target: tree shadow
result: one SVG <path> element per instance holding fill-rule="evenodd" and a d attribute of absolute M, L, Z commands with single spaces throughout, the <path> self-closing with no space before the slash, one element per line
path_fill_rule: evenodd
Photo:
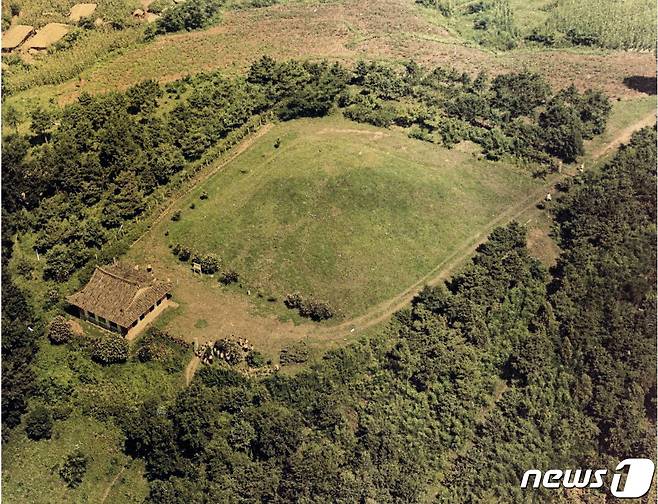
<path fill-rule="evenodd" d="M 640 76 L 633 76 L 624 78 L 623 82 L 628 88 L 650 95 L 656 95 L 657 80 L 656 77 Z"/>

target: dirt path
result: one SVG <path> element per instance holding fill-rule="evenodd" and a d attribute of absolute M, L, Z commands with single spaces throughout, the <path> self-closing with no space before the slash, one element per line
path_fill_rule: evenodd
<path fill-rule="evenodd" d="M 623 143 L 627 143 L 634 132 L 645 127 L 655 125 L 656 123 L 656 114 L 652 112 L 637 122 L 621 130 L 615 138 L 610 142 L 594 150 L 591 154 L 593 161 L 601 158 L 607 154 L 612 150 Z"/>
<path fill-rule="evenodd" d="M 116 483 L 122 474 L 124 473 L 128 466 L 124 466 L 114 478 L 106 489 L 100 501 L 100 504 L 104 504 L 110 493 L 113 487 Z"/>
<path fill-rule="evenodd" d="M 185 386 L 189 386 L 199 365 L 201 361 L 197 356 L 193 356 L 187 365 L 184 373 L 185 379 Z"/>

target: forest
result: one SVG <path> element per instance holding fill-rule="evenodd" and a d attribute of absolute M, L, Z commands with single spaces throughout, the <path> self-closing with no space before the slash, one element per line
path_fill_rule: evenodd
<path fill-rule="evenodd" d="M 227 366 L 205 366 L 171 405 L 147 402 L 136 408 L 109 408 L 98 415 L 123 429 L 126 453 L 145 461 L 152 502 L 413 502 L 432 496 L 440 502 L 470 502 L 488 498 L 512 502 L 530 501 L 533 494 L 522 494 L 517 482 L 524 469 L 569 465 L 607 466 L 626 455 L 655 457 L 655 305 L 656 130 L 644 129 L 598 172 L 583 174 L 564 185 L 553 214 L 561 255 L 550 271 L 528 253 L 524 227 L 516 223 L 495 230 L 464 269 L 444 285 L 426 288 L 379 334 L 326 354 L 320 362 L 294 376 L 276 374 L 263 380 L 248 379 Z M 148 80 L 121 93 L 82 97 L 56 115 L 40 110 L 32 115 L 30 133 L 11 132 L 3 138 L 3 341 L 3 433 L 18 425 L 36 386 L 30 365 L 45 331 L 40 311 L 63 302 L 61 285 L 73 277 L 83 282 L 94 260 L 105 261 L 125 250 L 124 234 L 146 216 L 161 192 L 210 161 L 221 141 L 259 115 L 285 120 L 326 115 L 338 109 L 355 121 L 406 128 L 410 136 L 450 147 L 465 138 L 479 144 L 485 157 L 516 159 L 541 175 L 583 154 L 583 140 L 603 132 L 610 109 L 608 99 L 597 91 L 551 90 L 541 76 L 527 72 L 471 76 L 445 68 L 425 69 L 411 62 L 400 68 L 362 61 L 353 68 L 321 62 L 278 61 L 265 57 L 253 64 L 245 77 L 229 78 L 213 72 L 163 85 Z M 35 251 L 45 256 L 44 281 L 55 289 L 46 306 L 35 306 L 18 290 L 7 268 L 16 239 L 33 238 Z M 54 421 L 48 409 L 31 411 L 28 424 L 37 437 Z M 17 274 L 31 274 L 28 265 L 16 268 Z"/>
<path fill-rule="evenodd" d="M 259 382 L 244 377 L 227 367 L 204 367 L 190 386 L 168 408 L 146 403 L 134 416 L 119 419 L 126 433 L 126 452 L 146 460 L 151 502 L 418 502 L 434 484 L 437 502 L 476 502 L 488 499 L 507 502 L 549 501 L 560 496 L 543 490 L 523 493 L 518 478 L 528 467 L 609 467 L 628 455 L 655 458 L 655 294 L 656 142 L 656 129 L 644 129 L 601 170 L 566 187 L 553 216 L 562 251 L 557 266 L 549 271 L 528 253 L 524 228 L 516 222 L 495 230 L 463 271 L 441 286 L 423 289 L 408 308 L 397 313 L 387 332 L 325 355 L 321 362 L 295 376 L 275 375 Z"/>
<path fill-rule="evenodd" d="M 555 267 L 549 270 L 527 252 L 524 227 L 516 223 L 495 230 L 461 272 L 443 285 L 422 289 L 409 307 L 397 313 L 385 331 L 325 355 L 321 361 L 293 376 L 279 374 L 260 380 L 245 377 L 226 364 L 202 367 L 191 385 L 169 403 L 146 402 L 133 409 L 98 405 L 94 414 L 123 428 L 126 453 L 145 461 L 150 487 L 149 502 L 413 502 L 434 497 L 437 502 L 471 502 L 489 499 L 508 502 L 547 501 L 561 497 L 543 490 L 522 493 L 518 478 L 528 468 L 608 466 L 629 455 L 654 458 L 656 363 L 655 232 L 656 130 L 642 129 L 600 171 L 581 175 L 564 186 L 552 216 L 562 252 Z M 3 421 L 8 427 L 19 422 L 26 397 L 33 393 L 29 365 L 41 329 L 27 302 L 5 274 L 3 361 Z M 35 437 L 53 425 L 48 410 L 35 410 L 27 421 Z M 4 258 L 10 254 L 11 240 L 3 240 Z M 77 459 L 73 455 L 65 473 L 69 477 Z"/>

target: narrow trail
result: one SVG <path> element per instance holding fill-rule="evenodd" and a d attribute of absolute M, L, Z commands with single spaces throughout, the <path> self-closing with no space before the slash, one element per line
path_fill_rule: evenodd
<path fill-rule="evenodd" d="M 179 202 L 190 193 L 197 188 L 199 184 L 205 181 L 227 166 L 232 161 L 252 146 L 254 142 L 264 135 L 273 127 L 273 123 L 269 122 L 261 126 L 253 133 L 249 135 L 235 146 L 229 155 L 210 170 L 200 172 L 184 191 L 170 201 L 169 205 L 152 221 L 148 229 L 143 233 L 131 244 L 131 248 L 143 239 L 158 223 L 162 221 Z"/>
<path fill-rule="evenodd" d="M 185 376 L 185 386 L 189 386 L 199 365 L 201 361 L 197 356 L 193 356 L 187 365 L 185 369 L 184 378 Z"/>
<path fill-rule="evenodd" d="M 106 489 L 100 501 L 100 504 L 104 504 L 110 493 L 112 489 L 122 474 L 126 471 L 127 467 L 128 466 L 124 466 L 117 474 L 110 483 L 108 487 Z"/>

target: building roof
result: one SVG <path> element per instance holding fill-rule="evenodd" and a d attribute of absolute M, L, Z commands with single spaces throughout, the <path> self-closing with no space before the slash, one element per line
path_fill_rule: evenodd
<path fill-rule="evenodd" d="M 37 31 L 37 33 L 30 39 L 26 42 L 26 47 L 37 49 L 45 49 L 57 42 L 67 34 L 69 30 L 70 26 L 60 23 L 49 23 Z"/>
<path fill-rule="evenodd" d="M 118 324 L 123 327 L 128 327 L 158 301 L 170 292 L 172 286 L 170 282 L 157 281 L 152 274 L 136 269 L 124 264 L 117 264 L 109 266 L 97 266 L 85 288 L 66 298 L 69 303 Z"/>
<path fill-rule="evenodd" d="M 94 3 L 80 3 L 73 6 L 70 11 L 69 18 L 73 21 L 78 21 L 82 18 L 90 16 L 95 10 L 98 4 Z"/>
<path fill-rule="evenodd" d="M 9 28 L 2 36 L 2 48 L 6 50 L 14 49 L 20 45 L 33 31 L 33 27 L 28 25 L 14 25 Z"/>

